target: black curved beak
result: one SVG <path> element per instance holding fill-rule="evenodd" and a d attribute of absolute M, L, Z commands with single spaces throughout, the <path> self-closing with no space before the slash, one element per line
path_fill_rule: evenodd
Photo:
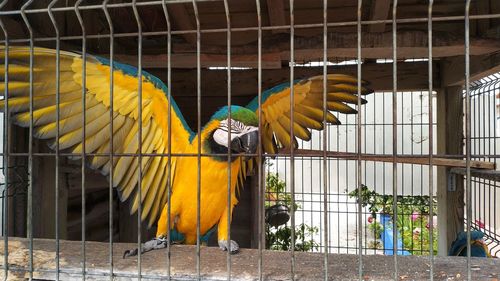
<path fill-rule="evenodd" d="M 245 153 L 252 154 L 256 153 L 257 149 L 258 141 L 258 132 L 259 131 L 255 130 L 241 136 L 233 139 L 230 146 L 231 150 L 236 153 Z"/>

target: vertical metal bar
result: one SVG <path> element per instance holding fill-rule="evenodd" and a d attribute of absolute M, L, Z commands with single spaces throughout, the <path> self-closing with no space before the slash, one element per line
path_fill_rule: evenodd
<path fill-rule="evenodd" d="M 26 10 L 33 0 L 28 0 L 21 8 L 21 15 L 29 33 L 29 51 L 30 55 L 29 60 L 29 110 L 30 114 L 28 148 L 28 173 L 29 181 L 27 199 L 27 234 L 29 242 L 29 259 L 28 263 L 29 271 L 29 280 L 33 279 L 34 262 L 33 261 L 33 226 L 32 222 L 33 216 L 33 179 L 34 181 L 33 172 L 33 111 L 34 107 L 33 102 L 33 96 L 34 92 L 33 81 L 34 55 L 34 45 L 33 30 L 26 15 Z"/>
<path fill-rule="evenodd" d="M 262 159 L 263 155 L 262 146 L 262 109 L 261 111 L 262 103 L 262 24 L 260 0 L 256 0 L 256 4 L 258 27 L 258 62 L 257 73 L 258 79 L 257 83 L 258 99 L 258 120 L 259 124 L 258 137 L 258 149 L 257 151 L 258 155 L 257 159 L 258 175 L 258 225 L 258 276 L 259 280 L 263 280 L 263 249 L 265 241 L 265 234 L 263 222 L 264 220 L 265 192 L 263 184 L 263 174 L 262 167 L 263 163 Z"/>
<path fill-rule="evenodd" d="M 467 276 L 468 280 L 472 280 L 471 271 L 471 220 L 472 213 L 471 190 L 471 109 L 470 98 L 471 100 L 470 91 L 470 27 L 469 16 L 471 0 L 466 0 L 465 9 L 465 99 L 465 105 L 466 139 L 465 145 L 466 155 L 466 212 L 467 254 Z"/>
<path fill-rule="evenodd" d="M 361 100 L 361 83 L 362 79 L 361 66 L 362 59 L 361 54 L 361 38 L 362 34 L 361 31 L 362 9 L 362 0 L 358 0 L 357 15 L 357 89 L 357 111 L 358 109 L 356 122 L 357 128 L 356 146 L 357 158 L 357 185 L 359 198 L 357 206 L 358 218 L 357 223 L 358 233 L 357 231 L 358 239 L 358 255 L 359 259 L 358 268 L 358 276 L 359 280 L 363 280 L 363 260 L 362 245 L 363 241 L 362 216 L 362 200 L 363 196 L 361 196 L 362 192 L 362 175 L 361 171 L 362 167 L 361 157 L 362 141 L 361 139 L 362 135 L 361 123 L 362 119 Z"/>
<path fill-rule="evenodd" d="M 82 252 L 81 256 L 82 260 L 82 280 L 86 280 L 86 242 L 85 244 L 86 237 L 85 233 L 86 227 L 86 207 L 85 184 L 86 179 L 85 175 L 86 169 L 85 170 L 86 150 L 86 104 L 86 36 L 86 32 L 85 27 L 81 13 L 79 7 L 83 0 L 77 0 L 74 7 L 76 15 L 82 30 L 82 97 L 81 95 L 82 103 L 82 136 L 81 169 L 81 203 L 82 207 L 81 212 L 82 227 L 81 232 L 81 242 Z"/>
<path fill-rule="evenodd" d="M 328 42 L 328 29 L 327 25 L 328 21 L 328 0 L 323 0 L 323 131 L 323 157 L 322 161 L 323 167 L 323 208 L 324 214 L 323 222 L 324 226 L 323 230 L 324 240 L 324 280 L 328 281 L 328 259 L 329 245 L 328 212 L 328 175 L 327 171 L 328 167 L 327 158 L 327 140 L 328 132 L 327 115 L 328 111 L 327 106 L 328 79 L 327 75 L 328 53 L 327 54 Z"/>
<path fill-rule="evenodd" d="M 232 123 L 231 114 L 231 29 L 230 14 L 227 0 L 224 0 L 224 6 L 226 18 L 227 32 L 226 34 L 227 38 L 227 49 L 226 53 L 227 59 L 227 95 L 228 117 L 228 144 L 232 143 L 231 142 L 231 121 Z M 227 281 L 231 280 L 231 233 L 230 229 L 231 223 L 231 176 L 231 160 L 232 156 L 231 149 L 228 149 L 227 158 L 227 165 L 228 163 L 227 171 L 228 175 L 227 192 L 227 238 L 228 248 L 226 257 L 227 277 Z"/>
<path fill-rule="evenodd" d="M 289 4 L 290 4 L 289 10 L 290 14 L 290 65 L 289 63 L 290 71 L 290 140 L 290 179 L 291 201 L 291 274 L 292 280 L 295 280 L 295 210 L 295 165 L 294 152 L 295 148 L 294 125 L 294 58 L 294 13 L 294 0 L 290 0 Z"/>
<path fill-rule="evenodd" d="M 114 68 L 114 30 L 113 25 L 109 11 L 107 7 L 109 0 L 104 0 L 102 7 L 104 13 L 107 21 L 110 35 L 109 48 L 109 63 L 110 71 L 109 75 L 110 91 L 109 96 L 110 94 L 110 147 L 109 154 L 110 168 L 109 175 L 110 173 L 108 192 L 109 200 L 108 204 L 109 210 L 109 264 L 110 267 L 109 270 L 110 280 L 113 280 L 113 181 L 114 167 L 113 163 L 114 159 L 113 155 L 114 153 L 114 144 L 113 123 L 114 99 L 113 101 L 114 93 L 114 74 L 113 76 Z"/>
<path fill-rule="evenodd" d="M 139 126 L 138 135 L 138 184 L 138 192 L 137 190 L 139 201 L 137 223 L 138 232 L 137 237 L 137 254 L 138 262 L 137 266 L 138 272 L 138 278 L 140 281 L 142 276 L 141 273 L 141 231 L 142 203 L 142 178 L 143 174 L 142 165 L 142 144 L 143 133 L 142 112 L 142 27 L 140 18 L 138 13 L 137 6 L 137 0 L 132 0 L 132 7 L 138 30 L 138 64 L 137 68 L 138 90 L 138 128 Z"/>
<path fill-rule="evenodd" d="M 397 232 L 397 194 L 398 190 L 397 185 L 397 164 L 396 160 L 397 154 L 397 145 L 398 141 L 397 132 L 398 134 L 397 125 L 397 64 L 397 27 L 396 22 L 397 8 L 398 0 L 394 0 L 392 10 L 392 44 L 393 66 L 393 80 L 392 103 L 392 107 L 393 131 L 392 129 L 393 137 L 393 181 L 393 188 L 392 192 L 393 198 L 393 244 L 394 266 L 394 280 L 398 279 L 398 257 L 397 241 L 398 237 Z"/>
<path fill-rule="evenodd" d="M 429 280 L 434 280 L 434 234 L 434 228 L 433 224 L 434 216 L 433 210 L 434 210 L 433 200 L 434 196 L 434 185 L 433 148 L 434 139 L 433 132 L 433 61 L 432 44 L 433 40 L 432 25 L 432 13 L 434 0 L 429 0 L 428 11 L 428 87 L 429 85 L 428 93 L 428 130 L 428 137 L 429 171 L 429 183 L 428 181 L 429 189 L 429 243 L 430 247 L 429 252 L 430 273 Z"/>
<path fill-rule="evenodd" d="M 59 249 L 60 251 L 59 230 L 59 175 L 60 153 L 59 145 L 60 129 L 60 123 L 59 125 L 60 117 L 60 35 L 56 20 L 53 14 L 52 10 L 53 6 L 60 0 L 54 0 L 49 3 L 48 8 L 48 14 L 54 28 L 56 36 L 56 53 L 55 78 L 56 86 L 55 84 L 56 112 L 56 121 L 55 164 L 55 241 L 56 247 L 55 251 L 56 257 L 56 280 L 59 280 L 60 262 L 60 256 Z"/>
<path fill-rule="evenodd" d="M 2 212 L 3 220 L 2 233 L 4 241 L 4 257 L 3 261 L 4 265 L 4 279 L 7 280 L 9 268 L 8 259 L 9 254 L 8 247 L 8 197 L 9 175 L 9 129 L 9 108 L 8 104 L 9 100 L 9 93 L 8 89 L 9 79 L 9 37 L 8 32 L 1 18 L 0 19 L 0 26 L 3 32 L 5 40 L 4 59 L 4 85 L 4 121 L 3 134 L 4 138 L 3 147 L 3 164 L 5 185 L 4 186 L 3 208 Z M 8 0 L 5 0 L 0 3 L 0 10 L 7 4 Z"/>
<path fill-rule="evenodd" d="M 171 214 L 171 170 L 172 172 L 171 163 L 171 150 L 172 146 L 171 143 L 172 136 L 171 123 L 172 112 L 171 114 L 172 106 L 172 98 L 171 94 L 172 90 L 171 85 L 171 39 L 172 41 L 171 32 L 171 27 L 170 18 L 166 4 L 166 0 L 162 1 L 162 7 L 164 12 L 165 18 L 167 25 L 167 92 L 168 108 L 167 112 L 168 122 L 168 133 L 167 163 L 168 169 L 167 192 L 168 201 L 167 199 L 167 276 L 167 280 L 171 280 L 171 264 L 170 260 L 171 256 L 171 244 L 170 237 L 171 223 L 172 223 L 170 218 Z"/>
<path fill-rule="evenodd" d="M 201 180 L 201 56 L 201 37 L 200 24 L 197 4 L 195 0 L 193 0 L 192 3 L 196 21 L 196 50 L 197 72 L 197 135 L 198 133 L 197 142 L 197 208 L 197 223 L 196 227 L 197 237 L 196 249 L 197 259 L 196 263 L 197 279 L 200 280 L 201 278 L 201 268 L 200 245 L 200 222 Z"/>

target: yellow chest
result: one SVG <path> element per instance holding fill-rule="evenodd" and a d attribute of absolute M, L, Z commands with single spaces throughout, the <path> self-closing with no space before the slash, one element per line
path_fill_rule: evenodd
<path fill-rule="evenodd" d="M 200 200 L 199 204 L 200 210 L 200 232 L 204 234 L 217 223 L 228 206 L 227 197 L 229 173 L 228 164 L 226 161 L 217 161 L 207 157 L 201 157 L 199 164 L 197 157 L 179 157 L 177 161 L 176 174 L 173 184 L 172 203 L 179 202 L 179 212 L 177 218 L 176 227 L 179 232 L 188 235 L 196 235 L 198 186 L 199 183 Z M 240 168 L 240 160 L 238 159 L 231 163 L 230 170 L 230 176 L 231 204 L 234 205 L 238 202 L 235 195 L 235 190 L 236 182 Z M 195 153 L 196 150 L 189 153 Z"/>

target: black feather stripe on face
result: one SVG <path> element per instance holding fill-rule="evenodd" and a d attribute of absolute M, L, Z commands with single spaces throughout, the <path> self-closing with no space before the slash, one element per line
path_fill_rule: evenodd
<path fill-rule="evenodd" d="M 214 130 L 209 136 L 205 142 L 204 140 L 204 147 L 207 153 L 210 154 L 223 154 L 227 155 L 228 153 L 228 148 L 219 144 L 214 140 L 213 135 L 215 132 Z M 227 163 L 227 156 L 221 155 L 212 155 L 214 156 L 210 156 L 210 158 L 220 162 L 226 161 Z M 231 162 L 233 162 L 238 157 L 234 156 L 231 156 Z"/>

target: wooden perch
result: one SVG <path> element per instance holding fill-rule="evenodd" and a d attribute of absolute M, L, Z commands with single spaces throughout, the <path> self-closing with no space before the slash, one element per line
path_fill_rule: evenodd
<path fill-rule="evenodd" d="M 141 276 L 143 280 L 154 280 L 167 279 L 169 271 L 173 280 L 195 280 L 199 276 L 194 265 L 197 258 L 195 246 L 179 245 L 171 245 L 171 260 L 167 261 L 167 249 L 156 250 L 142 254 Z M 9 280 L 21 280 L 29 278 L 28 264 L 29 260 L 28 239 L 9 237 L 8 246 L 8 279 L 4 274 L 4 264 L 0 264 L 0 277 Z M 55 240 L 34 238 L 33 247 L 33 279 L 55 280 L 56 260 Z M 85 245 L 86 251 L 86 277 L 93 280 L 110 280 L 109 243 L 87 241 Z M 70 241 L 60 240 L 59 255 L 60 259 L 59 278 L 63 280 L 74 280 L 82 278 L 82 241 Z M 227 255 L 217 247 L 202 247 L 200 251 L 200 270 L 202 280 L 227 280 Z M 259 280 L 258 261 L 260 252 L 256 249 L 243 249 L 237 254 L 232 256 L 231 276 L 233 280 Z M 359 274 L 358 270 L 359 256 L 352 254 L 329 254 L 327 268 L 330 280 L 357 280 Z M 290 259 L 290 253 L 286 251 L 277 251 L 263 250 L 262 255 L 263 264 L 262 273 L 266 280 L 289 280 L 291 275 L 289 266 L 285 266 Z M 113 280 L 136 280 L 138 275 L 137 257 L 122 259 L 123 251 L 137 247 L 137 243 L 113 243 Z M 295 274 L 295 280 L 324 280 L 324 254 L 297 252 L 295 257 L 299 262 Z M 394 273 L 393 256 L 368 255 L 363 257 L 363 280 L 392 280 Z M 399 280 L 429 280 L 429 257 L 420 256 L 400 256 L 399 261 Z M 467 276 L 467 260 L 462 257 L 448 257 L 444 256 L 434 259 L 434 280 L 450 280 L 449 276 Z M 472 271 L 472 280 L 496 280 L 500 273 L 500 259 L 472 258 L 470 266 L 474 269 L 482 269 Z M 0 243 L 0 258 L 4 258 L 4 243 Z"/>
<path fill-rule="evenodd" d="M 500 181 L 500 171 L 492 170 L 471 169 L 471 176 L 489 180 L 498 181 Z M 452 168 L 450 172 L 452 173 L 466 176 L 467 175 L 466 170 L 465 168 Z"/>
<path fill-rule="evenodd" d="M 410 164 L 427 165 L 429 164 L 428 155 L 415 155 L 411 156 L 405 155 L 398 155 L 396 158 L 396 163 Z M 466 168 L 466 161 L 461 159 L 455 159 L 440 157 L 433 157 L 433 165 L 439 166 L 456 167 Z M 369 154 L 361 154 L 361 160 L 365 161 L 384 162 L 393 162 L 393 155 Z M 327 151 L 326 154 L 328 158 L 336 158 L 350 160 L 354 160 L 358 159 L 358 154 L 354 153 Z M 317 150 L 297 149 L 294 155 L 300 157 L 323 157 L 323 150 Z M 471 167 L 476 169 L 495 170 L 496 166 L 494 162 L 480 161 L 471 161 Z M 289 150 L 285 149 L 280 150 L 280 155 L 286 156 L 290 156 Z"/>

